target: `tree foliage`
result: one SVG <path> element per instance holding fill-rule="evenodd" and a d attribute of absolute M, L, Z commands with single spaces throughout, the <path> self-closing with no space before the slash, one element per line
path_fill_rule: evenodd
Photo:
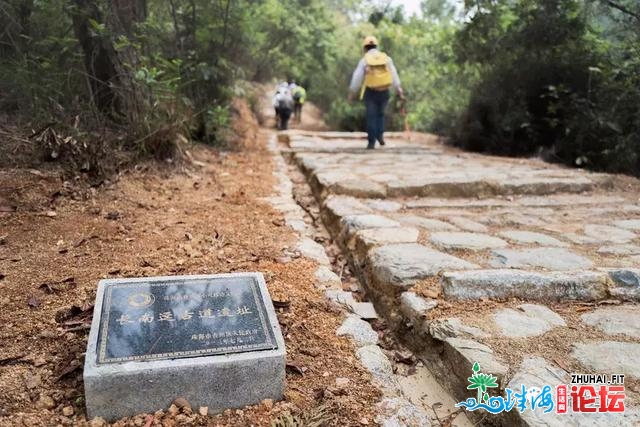
<path fill-rule="evenodd" d="M 241 92 L 236 82 L 294 78 L 308 89 L 308 98 L 324 110 L 328 121 L 336 128 L 362 130 L 365 115 L 361 103 L 347 104 L 346 93 L 351 74 L 362 54 L 361 39 L 371 33 L 379 38 L 381 48 L 395 60 L 408 100 L 408 121 L 414 129 L 449 135 L 454 143 L 469 149 L 512 155 L 544 154 L 554 160 L 597 169 L 638 173 L 640 145 L 640 4 L 635 0 L 465 0 L 463 11 L 451 0 L 423 0 L 421 17 L 410 16 L 387 0 L 49 0 L 0 0 L 0 112 L 28 117 L 33 123 L 59 123 L 80 139 L 95 134 L 96 129 L 110 129 L 120 143 L 160 157 L 173 156 L 175 132 L 180 129 L 203 141 L 217 142 L 229 120 L 229 98 Z M 396 104 L 387 120 L 390 129 L 402 128 Z"/>
<path fill-rule="evenodd" d="M 466 0 L 468 22 L 457 34 L 455 48 L 460 64 L 480 67 L 481 75 L 478 83 L 473 89 L 470 101 L 454 133 L 455 142 L 466 148 L 508 155 L 542 152 L 551 159 L 579 166 L 585 165 L 596 169 L 639 173 L 640 104 L 638 32 L 637 2 L 624 2 L 573 0 L 522 0 L 512 1 Z"/>
<path fill-rule="evenodd" d="M 319 88 L 329 80 L 326 71 L 334 57 L 335 13 L 321 0 L 134 0 L 58 0 L 46 1 L 0 0 L 0 23 L 5 29 L 0 35 L 0 93 L 0 111 L 31 118 L 35 122 L 68 123 L 74 116 L 87 129 L 105 128 L 121 129 L 123 143 L 160 156 L 171 156 L 171 140 L 177 128 L 184 128 L 197 139 L 214 142 L 228 121 L 228 104 L 239 80 L 266 80 L 276 77 L 295 77 L 308 81 L 312 95 L 314 86 Z"/>

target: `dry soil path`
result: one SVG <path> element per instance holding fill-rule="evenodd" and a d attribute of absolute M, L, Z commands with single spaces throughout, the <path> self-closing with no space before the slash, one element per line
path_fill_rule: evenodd
<path fill-rule="evenodd" d="M 142 165 L 118 176 L 96 188 L 86 188 L 61 179 L 61 172 L 54 167 L 38 170 L 0 169 L 0 202 L 17 207 L 0 213 L 0 426 L 105 426 L 104 420 L 85 418 L 82 378 L 82 365 L 98 280 L 107 278 L 259 271 L 264 274 L 272 298 L 278 302 L 278 317 L 284 332 L 287 349 L 287 387 L 284 400 L 203 416 L 200 408 L 164 408 L 154 414 L 141 414 L 115 422 L 113 426 L 289 426 L 292 420 L 315 419 L 342 426 L 374 425 L 374 419 L 381 411 L 375 406 L 381 399 L 380 390 L 371 384 L 371 375 L 355 356 L 356 347 L 345 337 L 335 336 L 345 314 L 326 301 L 320 287 L 335 285 L 335 275 L 312 258 L 303 256 L 298 248 L 304 228 L 304 211 L 292 200 L 291 183 L 285 174 L 275 174 L 282 159 L 273 149 L 275 132 L 259 129 L 244 103 L 233 105 L 240 116 L 237 124 L 241 137 L 240 145 L 227 152 L 203 147 L 191 147 L 188 162 L 177 166 L 157 164 Z"/>

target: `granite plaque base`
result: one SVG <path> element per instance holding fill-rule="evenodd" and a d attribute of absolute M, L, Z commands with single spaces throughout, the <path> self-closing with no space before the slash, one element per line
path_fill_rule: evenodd
<path fill-rule="evenodd" d="M 254 404 L 266 399 L 282 399 L 285 383 L 285 347 L 277 318 L 262 275 L 258 272 L 232 274 L 103 280 L 99 284 L 84 366 L 84 380 L 87 415 L 112 420 L 141 413 L 151 413 L 168 407 L 177 396 L 187 399 L 194 409 L 204 405 L 212 412 Z"/>

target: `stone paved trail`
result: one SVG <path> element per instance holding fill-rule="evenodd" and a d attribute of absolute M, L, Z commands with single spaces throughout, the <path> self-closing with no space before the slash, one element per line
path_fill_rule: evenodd
<path fill-rule="evenodd" d="M 349 258 L 376 307 L 456 398 L 462 400 L 472 396 L 466 388 L 475 361 L 480 363 L 482 372 L 498 375 L 501 387 L 520 388 L 520 384 L 539 387 L 569 382 L 570 373 L 626 374 L 626 415 L 600 414 L 556 415 L 530 411 L 482 420 L 482 424 L 547 426 L 586 425 L 640 425 L 640 309 L 640 182 L 631 179 L 565 168 L 534 160 L 500 158 L 462 152 L 439 144 L 433 136 L 415 135 L 410 142 L 397 133 L 388 135 L 388 145 L 374 151 L 364 151 L 364 134 L 292 131 L 279 137 L 283 150 L 304 174 L 321 208 L 322 221 Z"/>

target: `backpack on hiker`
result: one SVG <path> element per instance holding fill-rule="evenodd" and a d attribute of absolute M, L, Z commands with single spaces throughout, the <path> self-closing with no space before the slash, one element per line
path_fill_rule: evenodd
<path fill-rule="evenodd" d="M 286 109 L 293 110 L 293 99 L 288 89 L 279 89 L 276 93 L 273 100 L 273 106 L 278 109 Z"/>
<path fill-rule="evenodd" d="M 294 90 L 293 93 L 293 98 L 295 102 L 299 104 L 303 104 L 305 102 L 306 96 L 306 91 L 303 87 L 298 85 Z"/>
<path fill-rule="evenodd" d="M 383 52 L 376 51 L 367 53 L 364 58 L 366 67 L 365 69 L 364 86 L 366 88 L 370 88 L 376 90 L 383 90 L 388 88 L 392 85 L 393 79 L 392 73 L 389 64 L 389 57 Z"/>

